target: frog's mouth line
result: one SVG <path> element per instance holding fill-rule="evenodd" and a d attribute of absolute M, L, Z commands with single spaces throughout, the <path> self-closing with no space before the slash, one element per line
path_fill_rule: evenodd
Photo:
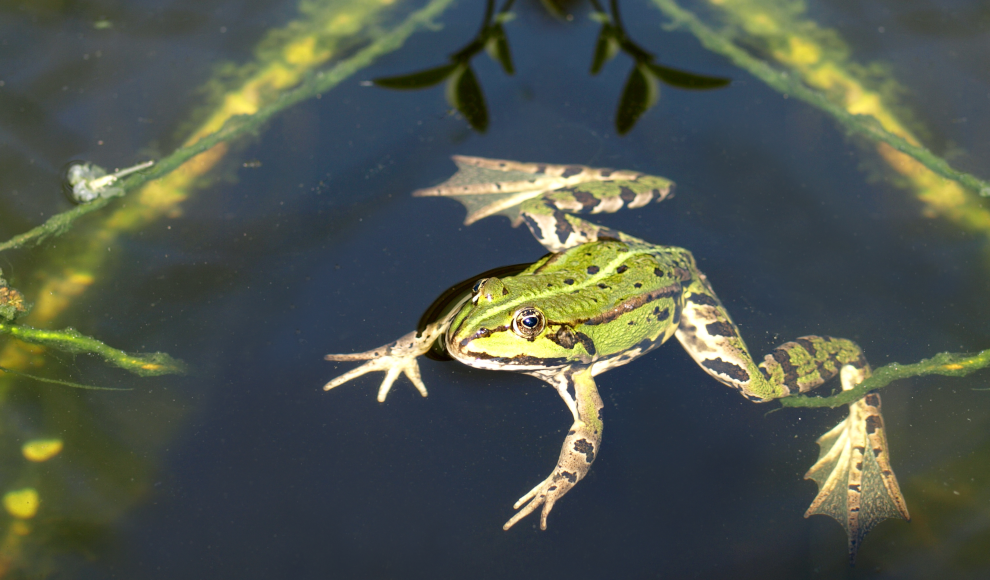
<path fill-rule="evenodd" d="M 576 362 L 567 358 L 541 358 L 522 354 L 511 357 L 500 357 L 481 352 L 476 352 L 466 349 L 470 342 L 461 345 L 459 341 L 451 341 L 449 335 L 444 338 L 448 354 L 453 358 L 463 364 L 476 368 L 491 370 L 506 370 L 519 371 L 542 370 L 553 367 L 561 367 Z"/>

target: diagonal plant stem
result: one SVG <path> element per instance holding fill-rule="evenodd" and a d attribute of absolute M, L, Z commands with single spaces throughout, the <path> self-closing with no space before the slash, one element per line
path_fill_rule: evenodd
<path fill-rule="evenodd" d="M 113 348 L 98 340 L 84 335 L 71 328 L 60 330 L 47 330 L 0 322 L 0 334 L 6 334 L 27 343 L 40 345 L 75 354 L 90 353 L 98 355 L 110 363 L 140 376 L 156 376 L 168 374 L 183 374 L 187 369 L 182 361 L 174 359 L 165 353 L 129 353 Z"/>
<path fill-rule="evenodd" d="M 872 375 L 854 388 L 829 397 L 795 396 L 778 399 L 783 407 L 836 407 L 851 403 L 861 398 L 871 391 L 885 387 L 895 380 L 928 375 L 964 376 L 990 365 L 990 348 L 974 355 L 947 353 L 940 353 L 929 359 L 925 359 L 917 363 L 905 365 L 893 363 L 875 370 Z"/>
<path fill-rule="evenodd" d="M 86 390 L 119 391 L 129 391 L 133 389 L 129 388 L 118 388 L 89 385 L 37 376 L 4 367 L 0 367 L 0 373 L 8 373 L 16 376 L 35 381 Z"/>
<path fill-rule="evenodd" d="M 810 88 L 802 82 L 798 75 L 776 69 L 767 63 L 750 55 L 727 38 L 704 24 L 695 14 L 680 7 L 675 0 L 653 0 L 654 4 L 665 14 L 673 20 L 675 26 L 683 26 L 698 38 L 705 48 L 723 55 L 735 64 L 783 94 L 798 98 L 831 115 L 847 129 L 875 141 L 884 143 L 895 149 L 912 157 L 929 169 L 941 176 L 955 181 L 985 197 L 990 196 L 990 182 L 954 168 L 943 159 L 925 148 L 911 143 L 902 137 L 886 130 L 877 119 L 870 115 L 854 114 L 827 99 L 825 95 Z"/>
<path fill-rule="evenodd" d="M 19 234 L 0 244 L 0 251 L 17 248 L 34 246 L 42 242 L 49 237 L 60 235 L 68 231 L 77 219 L 93 211 L 100 209 L 108 204 L 112 198 L 101 197 L 83 205 L 77 206 L 70 210 L 52 216 L 44 223 L 24 233 Z"/>
<path fill-rule="evenodd" d="M 399 48 L 417 30 L 434 26 L 434 21 L 454 0 L 431 0 L 425 7 L 411 14 L 397 27 L 381 36 L 352 56 L 338 63 L 328 70 L 310 75 L 298 86 L 281 94 L 277 99 L 252 114 L 237 115 L 228 119 L 221 128 L 191 144 L 178 149 L 146 171 L 132 175 L 121 181 L 119 186 L 126 192 L 132 191 L 148 182 L 165 176 L 195 156 L 205 152 L 215 146 L 256 130 L 267 121 L 289 107 L 328 91 L 357 72 L 368 66 L 377 58 Z M 68 231 L 76 220 L 89 213 L 101 209 L 111 202 L 113 198 L 100 198 L 51 217 L 45 223 L 0 244 L 0 251 L 37 245 L 49 237 L 60 235 Z"/>

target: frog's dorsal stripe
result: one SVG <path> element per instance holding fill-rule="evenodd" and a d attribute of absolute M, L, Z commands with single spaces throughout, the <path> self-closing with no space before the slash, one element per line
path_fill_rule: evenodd
<path fill-rule="evenodd" d="M 421 335 L 428 325 L 437 321 L 445 314 L 461 304 L 471 292 L 471 288 L 479 280 L 491 277 L 504 277 L 518 274 L 530 267 L 534 263 L 524 263 L 494 268 L 461 281 L 453 285 L 440 295 L 424 312 L 417 325 L 417 333 Z"/>
<path fill-rule="evenodd" d="M 606 264 L 600 267 L 598 272 L 575 281 L 571 287 L 571 292 L 578 292 L 584 288 L 596 285 L 604 279 L 612 275 L 628 260 L 636 256 L 651 253 L 648 249 L 631 249 L 620 253 Z M 559 294 L 559 289 L 545 289 L 529 295 L 510 299 L 496 306 L 492 305 L 488 307 L 488 317 L 496 319 L 509 310 L 514 312 L 517 308 L 541 299 Z M 552 255 L 548 260 L 557 259 Z M 539 270 L 542 265 L 533 271 Z M 611 242 L 621 244 L 623 242 Z"/>
<path fill-rule="evenodd" d="M 596 325 L 610 322 L 632 311 L 660 298 L 677 297 L 681 291 L 681 283 L 675 283 L 658 289 L 631 297 L 620 304 L 608 310 L 601 312 L 593 317 L 579 322 L 588 325 Z"/>

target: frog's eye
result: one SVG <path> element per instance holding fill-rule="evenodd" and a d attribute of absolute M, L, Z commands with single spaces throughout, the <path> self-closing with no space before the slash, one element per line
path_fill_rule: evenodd
<path fill-rule="evenodd" d="M 515 313 L 512 324 L 512 330 L 521 337 L 531 340 L 541 333 L 545 326 L 545 318 L 542 312 L 535 308 L 531 307 L 527 307 L 519 310 Z"/>

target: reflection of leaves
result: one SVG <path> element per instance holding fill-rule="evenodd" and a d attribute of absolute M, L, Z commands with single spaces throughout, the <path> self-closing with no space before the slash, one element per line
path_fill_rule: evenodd
<path fill-rule="evenodd" d="M 472 127 L 479 132 L 483 132 L 487 129 L 488 121 L 487 109 L 481 88 L 470 66 L 464 65 L 447 82 L 447 101 L 461 113 Z"/>
<path fill-rule="evenodd" d="M 635 66 L 630 73 L 620 99 L 616 119 L 616 130 L 619 135 L 625 134 L 631 129 L 642 114 L 656 103 L 659 97 L 659 86 L 654 76 L 645 71 L 642 66 Z"/>
<path fill-rule="evenodd" d="M 610 24 L 604 22 L 598 37 L 595 48 L 590 74 L 597 75 L 605 64 L 613 58 L 620 51 L 620 46 L 615 33 Z"/>
<path fill-rule="evenodd" d="M 627 80 L 620 100 L 616 117 L 616 132 L 621 135 L 628 133 L 645 111 L 656 104 L 659 97 L 659 81 L 679 89 L 703 90 L 719 88 L 729 84 L 730 79 L 701 75 L 653 63 L 654 56 L 640 47 L 627 36 L 620 19 L 617 0 L 610 0 L 610 13 L 605 12 L 597 0 L 592 0 L 594 11 L 591 17 L 602 24 L 594 51 L 590 72 L 594 75 L 621 50 L 635 60 L 635 65 Z"/>
<path fill-rule="evenodd" d="M 450 55 L 448 64 L 405 75 L 375 79 L 371 82 L 381 87 L 403 90 L 411 90 L 429 87 L 446 80 L 446 96 L 448 103 L 461 113 L 472 127 L 479 132 L 484 132 L 488 124 L 488 113 L 481 87 L 470 66 L 470 60 L 483 49 L 510 75 L 515 74 L 508 41 L 502 24 L 512 19 L 510 10 L 514 0 L 508 0 L 496 15 L 494 0 L 488 0 L 482 26 L 476 37 L 464 47 Z"/>
<path fill-rule="evenodd" d="M 495 13 L 495 0 L 487 0 L 482 25 L 477 35 L 463 47 L 449 56 L 450 63 L 409 74 L 375 79 L 373 84 L 390 89 L 412 90 L 430 87 L 446 81 L 446 100 L 479 132 L 485 132 L 489 121 L 487 109 L 481 87 L 471 68 L 471 60 L 483 49 L 509 75 L 514 74 L 514 66 L 508 41 L 503 25 L 514 17 L 510 11 L 514 0 L 507 0 L 499 12 Z M 729 79 L 700 75 L 654 63 L 654 56 L 629 39 L 620 20 L 617 0 L 611 0 L 609 13 L 605 11 L 597 0 L 591 0 L 593 8 L 592 18 L 602 24 L 595 46 L 590 72 L 594 76 L 621 51 L 633 58 L 636 64 L 629 75 L 621 96 L 616 117 L 616 131 L 621 135 L 628 133 L 642 115 L 658 102 L 660 81 L 678 89 L 704 90 L 723 87 L 730 83 Z"/>
<path fill-rule="evenodd" d="M 453 73 L 459 64 L 455 62 L 441 66 L 409 74 L 375 79 L 373 81 L 376 85 L 387 88 L 403 90 L 411 90 L 429 87 L 440 83 Z"/>
<path fill-rule="evenodd" d="M 729 83 L 729 79 L 699 75 L 647 62 L 639 62 L 631 71 L 620 99 L 616 119 L 616 129 L 620 136 L 630 131 L 642 114 L 657 103 L 659 99 L 659 80 L 673 87 L 684 89 L 701 90 L 723 87 Z"/>
<path fill-rule="evenodd" d="M 514 69 L 509 48 L 508 41 L 501 23 L 498 23 L 491 27 L 488 38 L 485 44 L 485 48 L 490 57 L 501 65 L 506 74 L 510 75 L 514 75 Z"/>
<path fill-rule="evenodd" d="M 704 90 L 718 88 L 728 85 L 731 81 L 730 79 L 721 77 L 714 77 L 696 74 L 652 63 L 645 64 L 653 74 L 661 81 L 669 85 L 677 88 L 693 90 Z"/>

